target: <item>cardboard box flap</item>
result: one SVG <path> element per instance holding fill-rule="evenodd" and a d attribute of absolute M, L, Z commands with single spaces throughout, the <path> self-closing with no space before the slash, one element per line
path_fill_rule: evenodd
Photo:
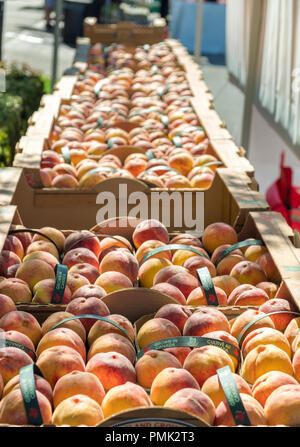
<path fill-rule="evenodd" d="M 124 177 L 117 177 L 115 178 L 109 178 L 102 181 L 96 185 L 93 189 L 95 191 L 105 193 L 109 192 L 115 196 L 116 200 L 123 199 L 127 198 L 129 194 L 137 192 L 141 192 L 149 195 L 150 190 L 148 186 L 142 181 L 137 179 L 133 179 Z M 97 204 L 101 202 L 96 201 Z"/>
<path fill-rule="evenodd" d="M 100 427 L 172 427 L 210 427 L 207 423 L 198 418 L 193 417 L 192 415 L 186 412 L 158 406 L 153 406 L 151 407 L 143 407 L 136 409 L 124 411 L 106 419 L 97 426 Z"/>
<path fill-rule="evenodd" d="M 113 236 L 118 235 L 122 236 L 131 241 L 133 233 L 135 227 L 143 220 L 138 218 L 127 216 L 123 216 L 125 217 L 119 216 L 121 217 L 114 217 L 103 221 L 99 223 L 89 230 L 98 233 L 107 234 Z"/>
<path fill-rule="evenodd" d="M 154 313 L 161 307 L 166 304 L 177 303 L 176 301 L 167 295 L 152 289 L 142 288 L 138 288 L 125 289 L 111 293 L 100 299 L 108 306 L 111 314 L 121 314 L 128 318 L 133 323 L 145 314 Z"/>
<path fill-rule="evenodd" d="M 18 187 L 22 173 L 22 168 L 6 167 L 8 168 L 0 168 L 0 205 L 8 205 L 12 204 L 13 198 Z"/>
<path fill-rule="evenodd" d="M 1 252 L 4 244 L 8 233 L 10 229 L 12 224 L 18 225 L 22 223 L 16 206 L 12 205 L 8 205 L 10 206 L 0 206 L 0 254 Z"/>

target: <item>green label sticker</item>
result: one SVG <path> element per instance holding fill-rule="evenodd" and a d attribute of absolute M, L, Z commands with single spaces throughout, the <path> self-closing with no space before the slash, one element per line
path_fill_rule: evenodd
<path fill-rule="evenodd" d="M 203 167 L 207 167 L 216 165 L 220 165 L 220 166 L 224 164 L 220 161 L 210 161 L 212 162 L 208 162 L 201 166 L 203 169 Z"/>
<path fill-rule="evenodd" d="M 265 245 L 263 241 L 259 240 L 246 240 L 244 241 L 239 242 L 235 244 L 234 244 L 223 251 L 222 251 L 215 262 L 215 266 L 217 266 L 220 262 L 222 260 L 233 251 L 239 249 L 239 248 L 248 247 L 254 245 L 259 246 L 263 246 Z"/>
<path fill-rule="evenodd" d="M 160 350 L 172 348 L 177 347 L 187 347 L 196 348 L 211 345 L 218 347 L 224 350 L 227 354 L 235 357 L 239 363 L 240 357 L 240 352 L 238 348 L 234 345 L 229 342 L 213 338 L 197 336 L 182 336 L 180 337 L 173 337 L 160 340 L 151 343 L 137 352 L 137 360 L 143 356 L 147 351 L 152 350 Z"/>
<path fill-rule="evenodd" d="M 114 143 L 113 140 L 109 139 L 107 141 L 107 149 L 110 149 L 114 147 Z"/>
<path fill-rule="evenodd" d="M 204 253 L 191 246 L 183 244 L 168 244 L 154 249 L 147 253 L 142 259 L 140 263 L 140 265 L 142 264 L 151 257 L 162 252 L 172 250 L 186 250 L 191 251 L 197 254 L 197 255 L 205 257 Z"/>
<path fill-rule="evenodd" d="M 69 164 L 71 164 L 71 160 L 69 147 L 67 146 L 65 146 L 61 148 L 61 152 L 65 162 Z"/>
<path fill-rule="evenodd" d="M 193 132 L 197 130 L 201 130 L 202 132 L 203 128 L 199 126 L 188 126 L 188 127 L 180 131 L 177 132 L 175 136 L 180 136 L 184 134 Z"/>
<path fill-rule="evenodd" d="M 105 120 L 101 117 L 99 117 L 96 122 L 96 124 L 95 128 L 100 128 L 102 125 L 104 121 Z"/>
<path fill-rule="evenodd" d="M 172 138 L 172 141 L 176 147 L 181 148 L 182 146 L 182 142 L 180 136 L 176 135 L 176 136 Z"/>
<path fill-rule="evenodd" d="M 206 297 L 207 303 L 208 305 L 217 306 L 219 305 L 219 303 L 215 289 L 210 273 L 207 267 L 204 267 L 197 269 L 197 272 L 199 280 L 203 288 Z"/>
<path fill-rule="evenodd" d="M 169 121 L 168 116 L 164 115 L 161 116 L 161 121 L 165 128 L 168 128 Z"/>
<path fill-rule="evenodd" d="M 169 89 L 169 85 L 167 84 L 164 86 L 162 86 L 157 89 L 157 93 L 160 97 L 161 99 L 167 92 L 168 94 Z"/>
<path fill-rule="evenodd" d="M 25 409 L 29 425 L 39 426 L 43 424 L 42 414 L 41 413 L 37 397 L 35 384 L 34 373 L 34 364 L 31 364 L 21 368 L 19 372 L 20 380 L 20 387 L 23 399 Z"/>
<path fill-rule="evenodd" d="M 148 159 L 148 160 L 155 159 L 156 157 L 152 150 L 147 150 L 145 153 Z"/>
<path fill-rule="evenodd" d="M 237 426 L 238 425 L 251 426 L 250 420 L 244 406 L 232 373 L 229 366 L 226 366 L 217 370 L 218 377 L 222 387 L 228 404 L 231 412 Z"/>
<path fill-rule="evenodd" d="M 149 44 L 145 44 L 144 46 L 143 44 L 143 49 L 148 52 L 150 49 L 150 45 Z"/>
<path fill-rule="evenodd" d="M 4 338 L 0 338 L 0 348 L 10 347 L 14 347 L 20 349 L 26 353 L 32 358 L 35 359 L 36 357 L 36 355 L 34 351 L 28 347 L 20 343 Z"/>
<path fill-rule="evenodd" d="M 89 173 L 96 173 L 109 172 L 116 173 L 117 171 L 117 169 L 109 167 L 97 167 L 99 168 L 95 168 L 89 171 Z"/>
<path fill-rule="evenodd" d="M 151 69 L 151 73 L 154 74 L 158 74 L 158 66 L 157 65 L 153 65 Z"/>
<path fill-rule="evenodd" d="M 138 111 L 137 111 L 130 115 L 130 117 L 139 116 L 137 115 L 152 113 L 152 112 L 162 114 L 163 116 L 164 112 L 163 111 L 157 108 L 153 107 L 148 107 L 150 108 L 144 108 Z"/>
<path fill-rule="evenodd" d="M 56 277 L 55 284 L 51 300 L 51 303 L 55 304 L 59 304 L 62 303 L 67 283 L 68 272 L 68 268 L 66 265 L 58 264 L 55 267 Z"/>

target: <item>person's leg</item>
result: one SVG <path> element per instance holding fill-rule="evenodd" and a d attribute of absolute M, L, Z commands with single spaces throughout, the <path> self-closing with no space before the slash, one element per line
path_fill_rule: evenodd
<path fill-rule="evenodd" d="M 45 0 L 45 13 L 46 27 L 47 29 L 51 28 L 51 14 L 54 8 L 54 4 L 55 0 Z"/>

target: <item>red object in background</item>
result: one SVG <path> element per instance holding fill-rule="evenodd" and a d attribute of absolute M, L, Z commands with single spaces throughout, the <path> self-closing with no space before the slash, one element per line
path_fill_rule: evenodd
<path fill-rule="evenodd" d="M 280 178 L 270 186 L 266 193 L 266 199 L 270 207 L 270 211 L 276 211 L 281 213 L 292 228 L 300 231 L 300 187 L 293 186 L 293 173 L 292 168 L 284 166 L 285 155 L 282 151 L 280 161 Z"/>

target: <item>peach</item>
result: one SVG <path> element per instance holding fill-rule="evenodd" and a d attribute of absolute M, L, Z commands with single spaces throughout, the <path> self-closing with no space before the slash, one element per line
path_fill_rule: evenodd
<path fill-rule="evenodd" d="M 221 245 L 227 244 L 231 245 L 236 244 L 238 240 L 236 231 L 233 227 L 227 224 L 221 222 L 217 222 L 207 226 L 204 230 L 202 237 L 202 242 L 205 248 L 209 253 L 213 253 L 214 250 Z"/>
<path fill-rule="evenodd" d="M 237 279 L 234 278 L 229 275 L 220 275 L 222 276 L 217 276 L 212 278 L 213 283 L 215 287 L 219 287 L 220 288 L 226 293 L 227 297 L 228 297 L 235 288 L 240 285 L 240 284 Z"/>
<path fill-rule="evenodd" d="M 0 350 L 0 374 L 2 377 L 4 385 L 5 385 L 15 376 L 19 374 L 19 370 L 23 367 L 33 363 L 32 359 L 27 353 L 22 350 L 18 348 L 12 347 L 2 347 Z"/>
<path fill-rule="evenodd" d="M 263 291 L 263 290 L 256 287 L 254 289 L 246 290 L 240 293 L 236 299 L 232 304 L 238 306 L 245 306 L 252 305 L 259 306 L 265 304 L 268 300 L 269 299 L 267 293 Z"/>
<path fill-rule="evenodd" d="M 266 425 L 266 418 L 264 412 L 264 410 L 257 400 L 252 396 L 248 394 L 242 393 L 240 395 L 242 402 L 251 424 L 251 426 L 255 426 Z M 218 406 L 216 410 L 216 415 L 214 425 L 217 426 L 235 426 L 237 425 L 233 417 L 229 406 L 226 400 L 223 400 Z M 238 425 L 243 425 L 244 419 L 242 414 L 238 414 L 240 422 Z"/>
<path fill-rule="evenodd" d="M 190 181 L 191 183 L 191 187 L 194 188 L 204 189 L 203 190 L 209 189 L 212 184 L 214 179 L 214 175 L 213 172 L 198 172 L 197 174 L 192 177 Z"/>
<path fill-rule="evenodd" d="M 290 344 L 291 346 L 295 338 L 300 332 L 300 317 L 295 317 L 289 322 L 284 332 L 284 334 L 287 338 Z"/>
<path fill-rule="evenodd" d="M 191 188 L 191 182 L 185 177 L 181 175 L 176 175 L 166 179 L 165 184 L 165 188 L 170 189 L 182 189 Z"/>
<path fill-rule="evenodd" d="M 9 296 L 2 294 L 0 294 L 0 318 L 4 315 L 12 311 L 16 310 L 16 306 L 14 302 Z M 2 283 L 1 281 L 0 285 L 0 287 Z"/>
<path fill-rule="evenodd" d="M 286 352 L 291 359 L 292 353 L 290 345 L 287 339 L 282 332 L 276 329 L 264 327 L 251 331 L 244 339 L 241 347 L 244 358 L 251 350 L 260 345 L 274 345 Z"/>
<path fill-rule="evenodd" d="M 173 265 L 165 267 L 159 271 L 158 272 L 154 277 L 153 284 L 155 285 L 160 283 L 164 283 L 173 276 L 178 273 L 188 273 L 187 269 L 181 266 L 178 266 Z"/>
<path fill-rule="evenodd" d="M 152 383 L 150 391 L 150 397 L 153 403 L 160 406 L 164 405 L 167 400 L 176 392 L 184 388 L 193 388 L 199 390 L 201 390 L 197 382 L 190 372 L 185 369 L 181 368 L 169 367 L 165 368 L 157 374 Z"/>
<path fill-rule="evenodd" d="M 164 258 L 151 258 L 146 261 L 139 267 L 138 274 L 139 280 L 141 287 L 151 288 L 154 284 L 154 278 L 157 273 L 162 269 L 168 266 L 172 265 L 170 261 Z"/>
<path fill-rule="evenodd" d="M 200 306 L 204 305 L 205 306 L 209 304 L 203 288 L 202 287 L 198 287 L 192 291 L 189 295 L 187 299 L 187 305 L 194 306 Z M 215 292 L 220 306 L 226 306 L 227 304 L 227 297 L 224 291 L 218 287 L 214 287 Z"/>
<path fill-rule="evenodd" d="M 274 370 L 280 371 L 284 372 L 293 376 L 294 374 L 293 366 L 290 358 L 286 352 L 274 345 L 266 344 L 268 345 L 259 345 L 252 349 L 246 356 L 243 363 L 242 368 L 241 375 L 248 383 L 252 384 L 262 375 L 267 372 Z"/>
<path fill-rule="evenodd" d="M 215 407 L 210 397 L 200 390 L 193 388 L 188 388 L 188 387 L 180 390 L 175 393 L 165 402 L 164 407 L 183 411 L 192 415 L 195 417 L 200 419 L 205 422 L 209 425 L 213 425 L 215 417 Z"/>
<path fill-rule="evenodd" d="M 236 301 L 239 297 L 242 294 L 246 291 L 248 291 L 255 290 L 255 286 L 251 284 L 241 284 L 234 288 L 234 289 L 228 297 L 228 305 L 234 305 Z"/>
<path fill-rule="evenodd" d="M 79 288 L 74 292 L 72 296 L 72 300 L 76 298 L 96 298 L 100 299 L 107 295 L 106 294 L 105 290 L 100 286 L 95 284 L 89 284 L 83 286 Z"/>
<path fill-rule="evenodd" d="M 205 337 L 227 342 L 232 344 L 233 345 L 237 348 L 234 353 L 236 355 L 233 355 L 229 353 L 228 354 L 232 360 L 236 371 L 236 369 L 238 365 L 238 361 L 237 357 L 239 356 L 239 345 L 237 339 L 227 332 L 225 331 L 214 331 L 203 334 L 203 337 Z"/>
<path fill-rule="evenodd" d="M 110 389 L 116 386 L 121 385 L 127 382 L 127 381 L 131 382 L 136 383 L 136 374 L 135 369 L 129 359 L 122 354 L 112 351 L 110 352 L 103 352 L 95 354 L 86 364 L 86 371 L 96 375 L 102 384 L 106 392 Z"/>
<path fill-rule="evenodd" d="M 199 280 L 189 273 L 177 273 L 169 278 L 166 282 L 176 287 L 182 292 L 186 299 L 187 299 L 189 295 L 192 291 L 193 290 L 200 286 L 200 284 Z"/>
<path fill-rule="evenodd" d="M 52 420 L 53 424 L 57 426 L 78 426 L 82 425 L 87 426 L 95 426 L 99 424 L 103 419 L 103 413 L 100 405 L 93 399 L 83 394 L 77 394 L 65 399 L 57 405 L 53 413 Z"/>
<path fill-rule="evenodd" d="M 278 290 L 278 286 L 274 283 L 266 281 L 256 284 L 256 287 L 260 288 L 266 292 L 269 297 L 269 299 L 275 298 L 276 294 Z"/>
<path fill-rule="evenodd" d="M 3 340 L 11 341 L 22 345 L 25 347 L 24 351 L 34 360 L 35 358 L 35 347 L 33 343 L 30 338 L 26 335 L 18 331 L 13 330 L 7 331 L 3 331 L 1 328 L 0 333 L 0 341 Z M 28 349 L 27 351 L 26 349 L 27 347 Z M 5 343 L 4 346 L 2 347 L 5 347 Z"/>
<path fill-rule="evenodd" d="M 77 264 L 87 263 L 89 264 L 97 269 L 99 268 L 99 264 L 97 256 L 89 249 L 88 249 L 84 247 L 77 247 L 79 248 L 72 249 L 67 252 L 64 257 L 62 261 L 62 264 L 67 265 L 68 269 Z"/>
<path fill-rule="evenodd" d="M 290 375 L 280 371 L 274 370 L 275 371 L 270 371 L 260 376 L 254 383 L 252 387 L 252 394 L 255 399 L 264 407 L 266 402 L 268 398 L 272 393 L 274 391 L 280 387 L 286 385 L 299 385 L 296 379 Z"/>
<path fill-rule="evenodd" d="M 91 297 L 89 298 L 78 298 L 72 299 L 72 301 L 68 304 L 66 308 L 66 312 L 69 312 L 75 315 L 84 315 L 88 314 L 90 315 L 107 317 L 110 312 L 105 303 L 99 299 L 95 297 Z M 98 319 L 88 318 L 80 318 L 80 322 L 81 321 L 87 333 L 88 333 L 91 328 L 95 323 Z"/>
<path fill-rule="evenodd" d="M 192 156 L 186 151 L 181 153 L 171 155 L 168 159 L 169 166 L 175 169 L 185 176 L 190 172 L 194 165 L 194 160 Z"/>
<path fill-rule="evenodd" d="M 228 354 L 222 349 L 216 346 L 210 345 L 198 348 L 194 348 L 185 360 L 183 367 L 192 374 L 192 375 L 197 381 L 200 387 L 202 387 L 205 381 L 211 376 L 216 374 L 217 369 L 221 368 L 225 366 L 229 366 L 232 372 L 234 372 L 234 365 L 232 360 Z"/>
<path fill-rule="evenodd" d="M 300 382 L 300 351 L 298 348 L 293 355 L 292 364 L 296 380 L 299 382 Z"/>
<path fill-rule="evenodd" d="M 39 170 L 40 176 L 41 181 L 43 185 L 43 187 L 47 188 L 52 186 L 52 182 L 55 177 L 56 177 L 57 173 L 51 168 L 44 168 Z"/>
<path fill-rule="evenodd" d="M 37 345 L 42 335 L 41 327 L 37 319 L 33 315 L 28 312 L 24 311 L 14 310 L 2 316 L 0 320 L 0 328 L 6 331 L 10 331 L 14 330 L 22 333 L 28 336 L 35 346 Z"/>
<path fill-rule="evenodd" d="M 97 258 L 101 251 L 101 244 L 99 240 L 92 231 L 83 230 L 81 231 L 75 231 L 68 235 L 65 240 L 65 251 L 67 252 L 73 249 L 81 247 L 86 248 L 90 250 L 94 253 Z"/>
<path fill-rule="evenodd" d="M 139 265 L 134 255 L 129 252 L 125 251 L 118 250 L 116 251 L 112 251 L 105 256 L 102 260 L 100 264 L 99 270 L 100 274 L 110 271 L 115 271 L 122 273 L 129 278 L 132 283 L 135 283 L 138 277 Z"/>
<path fill-rule="evenodd" d="M 117 386 L 109 390 L 105 396 L 102 403 L 102 407 L 103 413 L 105 418 L 110 417 L 121 412 L 135 408 L 142 407 L 149 407 L 153 405 L 148 395 L 144 389 L 140 386 L 136 384 L 129 382 L 125 383 Z"/>
<path fill-rule="evenodd" d="M 263 254 L 267 253 L 268 249 L 264 246 L 256 245 L 250 245 L 252 246 L 245 247 L 244 254 L 245 258 L 249 261 L 253 262 L 257 262 L 258 258 Z"/>
<path fill-rule="evenodd" d="M 31 233 L 26 231 L 22 231 L 14 233 L 14 236 L 18 238 L 21 242 L 23 247 L 24 253 L 26 252 L 27 248 L 30 244 L 32 241 L 32 237 L 33 237 Z M 21 225 L 17 225 L 13 228 L 16 230 L 21 230 L 26 228 Z"/>
<path fill-rule="evenodd" d="M 33 259 L 40 259 L 46 262 L 54 269 L 55 267 L 59 262 L 57 258 L 55 256 L 48 252 L 42 251 L 34 251 L 24 256 L 23 261 L 24 262 Z"/>
<path fill-rule="evenodd" d="M 131 252 L 133 252 L 133 249 L 131 244 L 125 237 L 119 236 L 115 236 L 113 237 L 105 237 L 100 241 L 100 245 L 101 251 L 99 255 L 99 260 L 101 260 L 100 256 L 106 249 L 111 248 L 118 248 L 127 249 Z"/>
<path fill-rule="evenodd" d="M 181 333 L 177 326 L 169 320 L 164 318 L 152 318 L 144 323 L 139 330 L 137 334 L 136 341 L 137 344 L 140 349 L 145 347 L 151 343 L 168 338 L 173 337 L 180 337 Z"/>
<path fill-rule="evenodd" d="M 203 246 L 200 240 L 195 236 L 191 234 L 187 233 L 179 233 L 171 239 L 169 243 L 172 244 L 176 244 L 191 245 L 196 247 L 203 248 Z M 204 254 L 206 253 L 207 258 L 208 256 L 208 255 L 204 250 Z"/>
<path fill-rule="evenodd" d="M 209 377 L 204 383 L 201 389 L 204 393 L 208 395 L 213 402 L 216 409 L 222 401 L 226 400 L 226 397 L 224 391 L 220 382 L 218 374 L 216 374 Z M 236 384 L 237 388 L 239 392 L 245 394 L 252 395 L 252 391 L 247 383 L 239 374 L 233 373 L 232 376 Z"/>
<path fill-rule="evenodd" d="M 278 284 L 281 282 L 281 277 L 276 265 L 271 256 L 269 252 L 262 254 L 256 261 L 258 265 L 262 268 L 265 273 L 267 280 L 275 283 Z"/>
<path fill-rule="evenodd" d="M 186 300 L 182 292 L 176 287 L 170 284 L 161 282 L 151 287 L 151 289 L 156 290 L 167 295 L 172 298 L 178 303 L 182 305 L 186 305 Z"/>
<path fill-rule="evenodd" d="M 64 320 L 74 316 L 72 313 L 64 311 L 58 311 L 60 312 L 55 312 L 51 314 L 46 318 L 42 324 L 41 328 L 42 332 L 42 335 L 44 335 L 51 330 L 56 326 L 62 328 L 62 327 L 71 329 L 79 335 L 85 344 L 86 338 L 86 332 L 84 327 L 80 319 L 73 319 L 68 321 L 62 322 Z"/>
<path fill-rule="evenodd" d="M 221 276 L 222 275 L 230 275 L 231 272 L 234 266 L 239 263 L 244 261 L 244 256 L 238 254 L 232 253 L 228 255 L 218 263 L 217 268 L 217 275 Z"/>
<path fill-rule="evenodd" d="M 101 406 L 105 393 L 104 389 L 101 383 L 95 375 L 91 373 L 84 371 L 79 371 L 75 370 L 67 374 L 66 374 L 58 379 L 53 390 L 53 403 L 54 409 L 64 400 L 77 394 L 82 394 L 87 396 L 96 401 Z"/>
<path fill-rule="evenodd" d="M 135 247 L 138 249 L 141 244 L 147 240 L 159 240 L 165 244 L 169 244 L 169 236 L 168 232 L 166 228 L 162 223 L 155 219 L 149 219 L 141 222 L 137 225 L 133 233 L 132 239 Z"/>
<path fill-rule="evenodd" d="M 167 352 L 171 354 L 177 358 L 182 366 L 187 356 L 191 351 L 191 348 L 187 347 L 175 347 L 171 348 L 167 348 L 162 351 Z"/>
<path fill-rule="evenodd" d="M 52 393 L 52 389 L 50 385 L 44 378 L 37 374 L 34 374 L 34 378 L 36 390 L 38 391 L 46 397 L 50 403 L 52 408 L 53 398 Z M 7 395 L 12 391 L 18 389 L 20 389 L 20 375 L 18 374 L 8 381 L 3 391 L 3 397 Z"/>
<path fill-rule="evenodd" d="M 81 338 L 77 333 L 70 329 L 62 327 L 57 328 L 52 330 L 44 335 L 41 339 L 37 347 L 36 352 L 37 357 L 39 357 L 43 351 L 51 347 L 56 346 L 68 346 L 76 350 L 81 356 L 84 362 L 86 361 L 86 349 L 84 343 Z"/>
<path fill-rule="evenodd" d="M 63 233 L 59 230 L 53 227 L 43 227 L 38 231 L 41 233 L 45 235 L 46 237 L 45 237 L 41 236 L 40 234 L 36 234 L 34 235 L 32 240 L 33 242 L 42 240 L 47 242 L 50 240 L 46 238 L 47 236 L 49 238 L 55 243 L 57 247 L 59 252 L 60 252 L 64 249 L 65 241 L 65 237 Z"/>
<path fill-rule="evenodd" d="M 211 256 L 211 262 L 214 264 L 216 264 L 229 255 L 235 254 L 238 255 L 243 256 L 243 252 L 239 249 L 236 249 L 229 252 L 231 253 L 226 254 L 226 250 L 229 248 L 231 248 L 231 245 L 229 244 L 225 244 L 218 246 L 213 252 Z M 221 256 L 225 251 L 226 256 L 223 255 L 223 258 Z"/>
<path fill-rule="evenodd" d="M 181 368 L 181 363 L 175 356 L 170 353 L 165 351 L 153 350 L 149 350 L 137 361 L 135 366 L 137 377 L 137 383 L 147 389 L 150 389 L 153 381 L 158 374 L 160 372 L 166 368 Z"/>
<path fill-rule="evenodd" d="M 72 295 L 74 294 L 76 290 L 85 285 L 89 285 L 90 284 L 88 279 L 84 276 L 81 275 L 77 273 L 70 273 L 70 271 L 69 270 L 67 280 L 67 284 L 69 288 L 71 291 Z"/>
<path fill-rule="evenodd" d="M 158 240 L 146 240 L 140 245 L 135 254 L 137 261 L 138 259 L 139 264 L 147 254 L 153 250 L 157 248 L 164 247 L 165 245 L 166 244 Z M 171 262 L 172 256 L 171 250 L 167 250 L 169 251 L 163 251 L 154 255 L 147 259 L 151 259 L 153 257 L 159 258 L 163 258 L 167 259 Z"/>
<path fill-rule="evenodd" d="M 231 271 L 230 275 L 237 279 L 241 284 L 250 284 L 255 285 L 259 283 L 268 280 L 265 273 L 261 266 L 256 263 L 249 261 L 241 261 L 234 266 Z"/>
<path fill-rule="evenodd" d="M 17 270 L 21 264 L 15 264 L 15 265 L 8 267 L 6 276 L 8 277 L 6 278 L 14 278 Z"/>
<path fill-rule="evenodd" d="M 56 188 L 77 188 L 80 186 L 77 179 L 72 175 L 70 174 L 60 174 L 55 177 L 54 178 L 52 182 L 52 186 Z"/>
<path fill-rule="evenodd" d="M 107 318 L 113 322 L 117 323 L 120 326 L 126 331 L 127 335 L 125 333 L 123 330 L 108 322 L 99 320 L 95 322 L 88 334 L 88 344 L 90 347 L 96 339 L 102 335 L 109 333 L 117 333 L 126 337 L 126 335 L 132 342 L 134 339 L 134 329 L 132 324 L 125 316 L 117 314 L 110 314 Z"/>
<path fill-rule="evenodd" d="M 175 250 L 173 255 L 172 258 L 172 263 L 175 265 L 183 265 L 188 259 L 192 257 L 201 256 L 191 250 L 187 249 L 179 249 Z M 192 245 L 190 245 L 191 248 L 195 248 L 196 249 L 200 252 L 204 254 L 206 253 L 204 249 L 197 246 L 195 247 Z"/>
<path fill-rule="evenodd" d="M 233 336 L 237 338 L 241 335 L 241 340 L 243 340 L 250 332 L 263 327 L 267 327 L 275 329 L 274 324 L 270 317 L 256 309 L 247 309 L 242 314 L 238 315 L 232 323 L 231 327 L 230 332 Z M 242 333 L 245 329 L 247 325 L 251 323 L 252 321 L 253 323 L 246 331 Z M 258 318 L 260 318 L 255 323 L 253 322 Z"/>
<path fill-rule="evenodd" d="M 110 271 L 102 273 L 96 280 L 94 285 L 98 285 L 104 289 L 106 293 L 110 293 L 116 291 L 133 287 L 133 283 L 131 281 L 127 276 L 122 273 L 118 272 L 117 272 Z"/>
<path fill-rule="evenodd" d="M 221 330 L 230 333 L 230 328 L 229 323 L 226 317 L 222 312 L 217 309 L 213 307 L 202 307 L 204 308 L 197 309 L 188 319 L 185 324 L 183 331 L 183 336 L 202 336 L 204 333 Z"/>
<path fill-rule="evenodd" d="M 299 348 L 300 346 L 300 334 L 298 334 L 294 339 L 291 345 L 293 355 Z"/>
<path fill-rule="evenodd" d="M 20 425 L 21 426 L 28 425 L 28 420 L 24 404 L 22 393 L 20 389 L 14 390 L 3 398 L 0 404 L 0 424 Z M 40 391 L 36 390 L 36 394 L 42 418 L 44 424 L 51 424 L 52 420 L 52 409 L 48 399 L 43 395 Z"/>
<path fill-rule="evenodd" d="M 184 326 L 188 318 L 192 315 L 192 311 L 189 309 L 179 304 L 166 304 L 161 307 L 156 313 L 154 317 L 155 318 L 163 318 L 168 320 L 175 324 L 182 333 L 182 331 Z"/>
<path fill-rule="evenodd" d="M 36 251 L 43 251 L 51 254 L 58 259 L 59 259 L 59 252 L 56 247 L 53 243 L 47 240 L 36 240 L 38 241 L 33 241 L 28 247 L 26 251 L 26 255 L 33 253 Z"/>
<path fill-rule="evenodd" d="M 0 254 L 0 275 L 3 276 L 7 276 L 7 272 L 8 268 L 17 264 L 21 264 L 21 260 L 15 253 L 11 251 L 3 250 Z"/>
<path fill-rule="evenodd" d="M 36 362 L 36 364 L 40 370 L 44 377 L 50 384 L 53 389 L 58 379 L 64 375 L 71 372 L 75 370 L 85 371 L 85 363 L 80 353 L 76 350 L 68 346 L 60 345 L 56 345 L 48 348 L 41 352 Z"/>
<path fill-rule="evenodd" d="M 79 274 L 83 276 L 87 279 L 90 284 L 94 284 L 97 279 L 100 275 L 99 270 L 94 266 L 88 263 L 80 263 L 74 265 L 69 269 L 69 273 Z"/>
<path fill-rule="evenodd" d="M 285 299 L 278 298 L 274 298 L 268 300 L 264 303 L 260 305 L 259 310 L 267 314 L 274 312 L 284 312 L 279 314 L 269 315 L 274 324 L 276 329 L 283 332 L 286 328 L 290 322 L 296 315 L 287 312 L 293 311 L 291 304 Z"/>
<path fill-rule="evenodd" d="M 46 262 L 40 259 L 32 259 L 22 263 L 18 269 L 15 275 L 17 279 L 21 279 L 29 285 L 31 291 L 35 285 L 40 281 L 46 279 L 55 279 L 55 273 L 53 268 Z"/>
<path fill-rule="evenodd" d="M 140 158 L 133 158 L 133 159 L 125 161 L 124 166 L 124 168 L 130 172 L 134 177 L 136 177 L 140 174 L 145 171 L 147 163 L 147 161 Z"/>
<path fill-rule="evenodd" d="M 187 259 L 183 264 L 183 267 L 187 269 L 191 274 L 197 278 L 198 278 L 197 270 L 203 267 L 207 267 L 209 271 L 211 277 L 215 277 L 217 273 L 214 265 L 210 260 L 205 257 L 196 255 Z"/>
<path fill-rule="evenodd" d="M 88 352 L 88 360 L 98 353 L 103 352 L 118 352 L 122 354 L 130 360 L 132 364 L 135 364 L 136 354 L 133 344 L 124 336 L 117 333 L 107 333 L 97 338 L 92 344 Z"/>
<path fill-rule="evenodd" d="M 52 302 L 52 298 L 55 288 L 55 283 L 56 283 L 55 279 L 44 279 L 35 284 L 33 288 L 33 295 L 32 302 L 40 304 L 49 304 Z M 70 290 L 68 286 L 66 285 L 62 299 L 61 304 L 66 304 L 70 302 L 72 295 Z"/>
<path fill-rule="evenodd" d="M 13 252 L 17 255 L 20 260 L 22 260 L 24 256 L 24 250 L 23 246 L 21 242 L 15 235 L 11 234 L 6 237 L 2 250 L 7 251 Z"/>
<path fill-rule="evenodd" d="M 272 392 L 266 401 L 264 409 L 266 417 L 267 423 L 270 426 L 282 425 L 289 426 L 299 426 L 300 422 L 299 414 L 300 402 L 300 385 L 289 384 L 281 386 Z"/>

